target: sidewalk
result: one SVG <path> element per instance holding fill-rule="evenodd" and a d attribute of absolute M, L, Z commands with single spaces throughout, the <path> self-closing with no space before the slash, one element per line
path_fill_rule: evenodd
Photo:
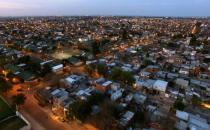
<path fill-rule="evenodd" d="M 33 117 L 29 116 L 31 115 L 26 112 L 22 110 L 20 110 L 20 112 L 31 124 L 31 128 L 34 130 L 47 130 L 42 126 L 38 123 L 38 122 L 33 119 Z"/>

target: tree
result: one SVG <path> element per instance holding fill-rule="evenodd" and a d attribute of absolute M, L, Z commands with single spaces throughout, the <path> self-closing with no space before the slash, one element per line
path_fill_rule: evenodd
<path fill-rule="evenodd" d="M 165 69 L 170 72 L 173 70 L 173 64 L 167 62 L 167 63 L 164 64 L 164 69 Z"/>
<path fill-rule="evenodd" d="M 30 60 L 28 63 L 29 69 L 34 72 L 36 73 L 40 72 L 41 68 L 40 64 L 34 61 Z"/>
<path fill-rule="evenodd" d="M 128 40 L 129 38 L 129 34 L 127 29 L 129 29 L 127 27 L 123 26 L 122 31 L 122 39 L 124 40 Z"/>
<path fill-rule="evenodd" d="M 210 58 L 205 58 L 203 61 L 203 62 L 208 64 L 209 62 L 210 64 Z"/>
<path fill-rule="evenodd" d="M 196 45 L 197 39 L 195 35 L 192 35 L 192 38 L 190 40 L 190 44 L 188 45 Z"/>
<path fill-rule="evenodd" d="M 18 95 L 14 95 L 12 98 L 12 100 L 13 104 L 18 105 L 16 106 L 23 105 L 25 102 L 26 98 L 24 94 L 17 94 Z"/>
<path fill-rule="evenodd" d="M 113 125 L 116 124 L 115 120 L 119 120 L 120 114 L 120 112 L 116 103 L 115 102 L 105 101 L 107 102 L 102 102 L 104 103 L 100 105 L 101 111 L 97 114 L 93 116 L 91 116 L 88 120 L 89 122 L 98 128 L 102 130 L 108 130 L 117 129 L 116 126 Z"/>
<path fill-rule="evenodd" d="M 105 38 L 103 38 L 100 42 L 100 43 L 102 46 L 105 45 L 105 44 L 110 42 L 110 40 Z"/>
<path fill-rule="evenodd" d="M 75 118 L 81 121 L 85 121 L 85 120 L 87 117 L 91 112 L 91 105 L 86 102 L 87 101 L 79 100 L 81 101 L 77 101 L 72 104 L 73 105 L 70 105 L 69 109 L 68 118 L 73 119 Z"/>
<path fill-rule="evenodd" d="M 129 56 L 126 54 L 121 54 L 120 57 L 123 62 L 128 62 L 129 60 Z"/>
<path fill-rule="evenodd" d="M 120 82 L 122 84 L 132 85 L 135 81 L 135 80 L 132 73 L 130 72 L 124 71 L 120 68 L 118 67 L 116 67 L 111 70 L 110 79 L 112 79 L 114 81 Z"/>
<path fill-rule="evenodd" d="M 98 41 L 93 41 L 91 44 L 92 55 L 93 54 L 95 57 L 99 52 L 100 54 L 100 45 Z"/>
<path fill-rule="evenodd" d="M 122 71 L 121 76 L 121 80 L 123 84 L 126 84 L 131 85 L 135 83 L 135 78 L 134 78 L 132 73 L 130 72 Z"/>
<path fill-rule="evenodd" d="M 183 38 L 183 35 L 180 33 L 175 35 L 171 38 L 175 39 L 179 39 Z"/>
<path fill-rule="evenodd" d="M 134 118 L 134 122 L 135 122 L 140 125 L 145 126 L 149 121 L 149 116 L 147 111 L 142 109 L 143 110 L 139 110 L 135 113 Z"/>
<path fill-rule="evenodd" d="M 174 88 L 175 86 L 175 85 L 174 81 L 169 81 L 168 84 L 168 86 Z"/>
<path fill-rule="evenodd" d="M 167 45 L 168 48 L 173 49 L 179 48 L 179 45 L 173 42 L 169 42 Z"/>
<path fill-rule="evenodd" d="M 195 106 L 200 106 L 201 104 L 201 100 L 198 96 L 194 95 L 193 96 L 191 100 L 192 105 Z"/>
<path fill-rule="evenodd" d="M 115 67 L 111 70 L 110 79 L 116 81 L 120 80 L 120 76 L 122 72 L 121 68 L 117 67 Z"/>
<path fill-rule="evenodd" d="M 141 64 L 141 68 L 144 68 L 148 66 L 149 65 L 154 65 L 154 63 L 150 60 L 146 59 L 145 61 L 144 59 L 142 66 Z"/>
<path fill-rule="evenodd" d="M 157 62 L 161 62 L 164 61 L 165 57 L 164 56 L 160 56 L 157 58 Z"/>
<path fill-rule="evenodd" d="M 18 59 L 19 64 L 20 63 L 26 63 L 30 61 L 30 56 L 24 56 Z"/>
<path fill-rule="evenodd" d="M 50 64 L 44 64 L 41 74 L 42 76 L 46 76 L 45 75 L 52 72 L 52 70 L 50 66 L 48 65 Z"/>
<path fill-rule="evenodd" d="M 4 93 L 11 89 L 12 87 L 13 86 L 2 78 L 0 76 L 0 93 Z"/>
<path fill-rule="evenodd" d="M 175 109 L 183 111 L 185 107 L 185 104 L 183 103 L 181 98 L 179 98 L 174 102 L 173 106 Z"/>
<path fill-rule="evenodd" d="M 95 70 L 95 66 L 93 64 L 89 64 L 85 66 L 85 71 L 90 75 L 92 75 Z"/>
<path fill-rule="evenodd" d="M 107 75 L 108 69 L 106 65 L 101 63 L 100 62 L 97 66 L 97 70 L 99 74 L 104 76 L 105 77 Z"/>
<path fill-rule="evenodd" d="M 103 102 L 105 97 L 104 96 L 103 94 L 99 93 L 94 93 L 89 97 L 87 102 L 91 105 L 97 105 Z"/>

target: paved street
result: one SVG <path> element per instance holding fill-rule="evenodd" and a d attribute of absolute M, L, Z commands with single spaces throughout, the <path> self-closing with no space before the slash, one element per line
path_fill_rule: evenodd
<path fill-rule="evenodd" d="M 69 123 L 62 122 L 55 118 L 49 108 L 39 106 L 37 100 L 33 97 L 32 92 L 33 94 L 33 89 L 31 90 L 24 89 L 23 84 L 19 85 L 14 85 L 13 89 L 7 94 L 7 99 L 11 99 L 9 98 L 16 93 L 19 88 L 23 88 L 22 89 L 21 93 L 24 93 L 26 96 L 26 100 L 24 105 L 19 108 L 19 110 L 23 115 L 31 124 L 33 130 L 95 130 L 93 129 L 97 130 L 92 126 L 87 124 L 80 124 L 75 121 L 68 124 Z M 40 86 L 39 84 L 37 87 Z"/>

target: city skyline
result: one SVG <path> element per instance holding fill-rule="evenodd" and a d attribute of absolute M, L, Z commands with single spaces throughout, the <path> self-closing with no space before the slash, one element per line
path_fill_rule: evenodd
<path fill-rule="evenodd" d="M 206 16 L 210 16 L 210 8 L 207 6 L 210 5 L 210 1 L 206 0 L 187 0 L 183 1 L 179 0 L 175 1 L 169 0 L 128 0 L 115 0 L 114 2 L 110 0 L 94 0 L 90 1 L 84 0 L 58 0 L 60 1 L 52 0 L 44 0 L 46 1 L 38 0 L 34 1 L 30 0 L 8 0 L 6 1 L 0 0 L 0 16 L 63 16 L 82 15 L 80 16 L 89 15 L 111 15 L 134 16 L 179 16 L 184 17 L 184 16 L 188 17 L 199 16 L 201 17 Z"/>

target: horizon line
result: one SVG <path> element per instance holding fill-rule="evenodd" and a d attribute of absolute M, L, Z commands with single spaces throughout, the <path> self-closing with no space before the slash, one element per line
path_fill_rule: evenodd
<path fill-rule="evenodd" d="M 1 16 L 0 14 L 0 18 L 5 17 L 157 17 L 161 18 L 162 17 L 167 18 L 165 17 L 174 18 L 210 18 L 210 16 L 172 16 L 156 15 L 15 15 Z"/>

